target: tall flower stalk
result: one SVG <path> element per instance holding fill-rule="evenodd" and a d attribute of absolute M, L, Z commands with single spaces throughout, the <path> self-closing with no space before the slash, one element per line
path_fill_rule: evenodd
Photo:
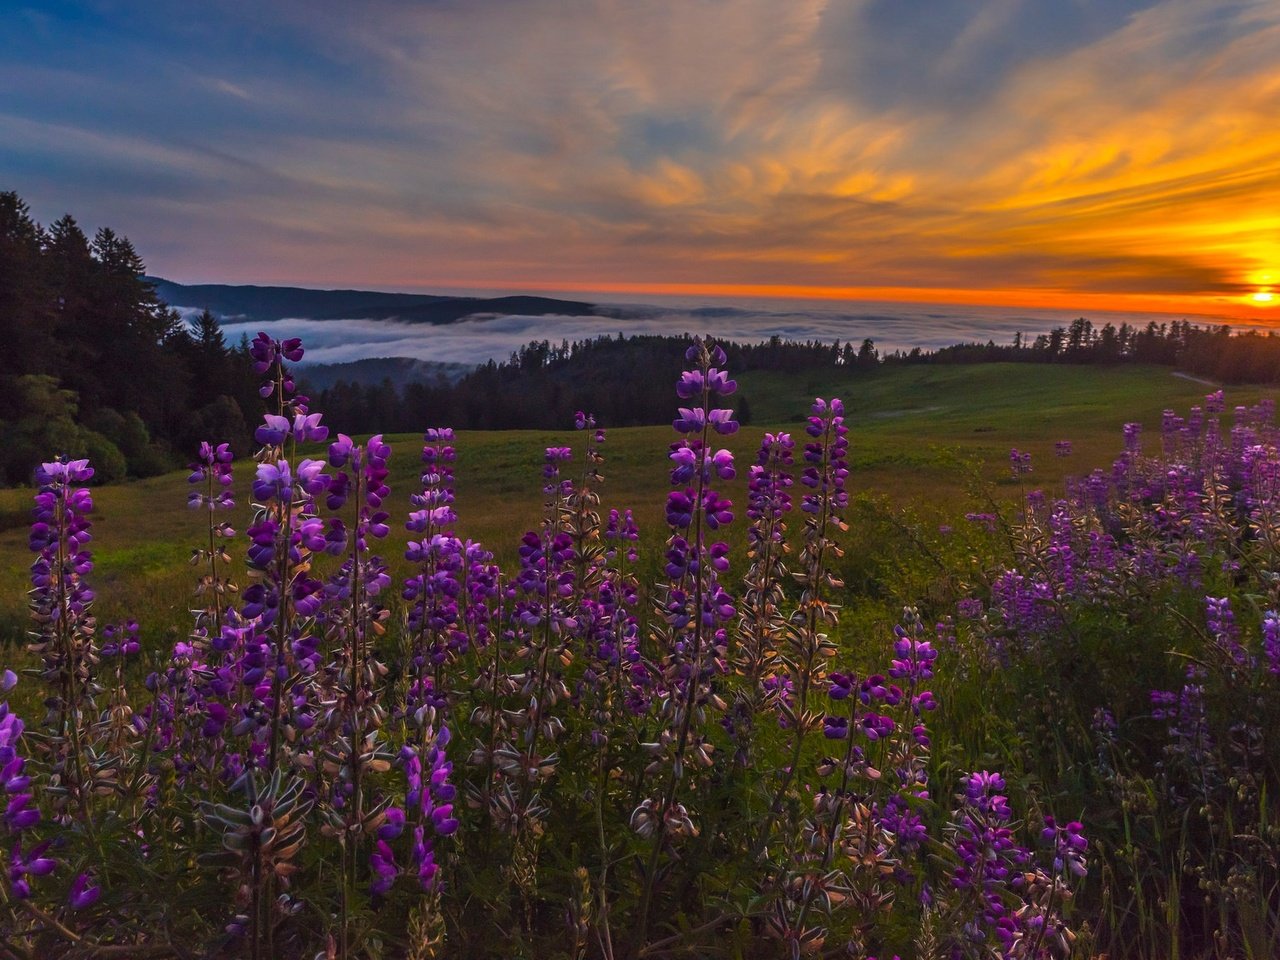
<path fill-rule="evenodd" d="M 276 414 L 266 414 L 254 437 L 261 445 L 253 489 L 255 509 L 248 564 L 257 581 L 244 592 L 244 613 L 259 626 L 258 642 L 270 661 L 266 709 L 269 717 L 265 762 L 268 773 L 276 770 L 281 759 L 282 738 L 287 719 L 284 701 L 298 668 L 297 651 L 305 654 L 314 646 L 310 621 L 319 608 L 323 586 L 311 573 L 309 558 L 333 542 L 324 536 L 323 524 L 316 515 L 316 497 L 328 491 L 330 481 L 322 460 L 304 459 L 293 466 L 291 459 L 300 443 L 322 442 L 328 437 L 328 428 L 320 424 L 321 415 L 308 412 L 305 397 L 297 396 L 295 382 L 284 361 L 301 361 L 303 353 L 300 340 L 275 341 L 261 333 L 249 347 L 256 371 L 267 376 L 260 392 L 265 399 L 275 398 Z"/>
<path fill-rule="evenodd" d="M 739 429 L 732 410 L 714 405 L 737 389 L 723 368 L 727 357 L 719 347 L 698 339 L 685 355 L 694 368 L 683 373 L 676 387 L 678 397 L 692 405 L 680 408 L 672 427 L 683 437 L 671 446 L 671 482 L 676 489 L 668 494 L 666 512 L 672 533 L 667 542 L 666 572 L 670 580 L 657 591 L 655 641 L 663 692 L 659 702 L 659 739 L 643 746 L 653 757 L 646 774 L 665 774 L 665 789 L 644 799 L 631 813 L 632 829 L 652 842 L 645 871 L 637 927 L 641 943 L 646 934 L 663 851 L 679 840 L 698 835 L 699 829 L 681 798 L 689 762 L 700 768 L 711 767 L 714 747 L 699 723 L 708 709 L 726 707 L 714 686 L 714 677 L 723 667 L 722 656 L 727 647 L 727 626 L 736 614 L 736 606 L 719 579 L 728 569 L 728 546 L 722 541 L 712 541 L 710 536 L 733 520 L 732 505 L 712 488 L 713 481 L 731 479 L 735 474 L 733 454 L 726 449 L 711 449 L 712 435 L 731 435 Z"/>
<path fill-rule="evenodd" d="M 379 434 L 362 447 L 343 434 L 329 448 L 329 465 L 337 471 L 329 480 L 328 508 L 339 512 L 349 501 L 354 513 L 349 527 L 329 527 L 346 533 L 346 560 L 326 584 L 325 595 L 332 608 L 327 615 L 327 635 L 336 656 L 329 666 L 326 692 L 321 694 L 321 728 L 329 732 L 324 769 L 337 775 L 328 792 L 330 824 L 337 833 L 343 860 L 343 882 L 340 889 L 338 953 L 344 959 L 350 955 L 351 902 L 355 894 L 362 845 L 383 817 L 383 805 L 372 799 L 371 775 L 389 770 L 394 755 L 382 745 L 380 731 L 387 714 L 379 702 L 387 668 L 372 655 L 372 642 L 384 633 L 388 613 L 376 599 L 391 580 L 381 559 L 370 555 L 370 542 L 388 534 L 388 516 L 381 508 L 389 490 L 385 483 L 390 448 Z M 335 553 L 341 540 L 330 538 Z"/>
<path fill-rule="evenodd" d="M 94 830 L 89 811 L 89 795 L 93 788 L 87 760 L 88 726 L 96 716 L 94 699 L 98 689 L 94 677 L 98 660 L 95 638 L 96 623 L 90 609 L 95 597 L 85 578 L 93 568 L 89 517 L 94 505 L 89 489 L 77 485 L 88 483 L 94 474 L 86 459 L 43 463 L 35 475 L 38 485 L 28 546 L 39 555 L 32 565 L 29 607 L 35 626 L 35 640 L 27 649 L 42 656 L 41 676 L 52 689 L 46 721 L 50 728 L 51 765 L 60 786 L 80 814 L 86 830 Z"/>
<path fill-rule="evenodd" d="M 217 637 L 221 632 L 225 609 L 230 597 L 238 591 L 238 586 L 224 572 L 232 561 L 224 543 L 235 536 L 235 531 L 228 522 L 217 520 L 218 512 L 232 510 L 235 505 L 232 489 L 234 456 L 228 443 L 212 444 L 204 440 L 200 446 L 198 460 L 192 464 L 188 482 L 193 488 L 188 496 L 188 504 L 193 509 L 206 510 L 208 536 L 206 544 L 192 550 L 192 565 L 203 569 L 196 586 L 196 596 L 205 600 L 205 607 L 197 613 L 196 627 L 199 638 Z"/>
<path fill-rule="evenodd" d="M 794 442 L 789 434 L 766 434 L 750 471 L 747 514 L 749 519 L 747 557 L 749 566 L 744 578 L 742 609 L 733 657 L 736 672 L 744 679 L 726 722 L 736 747 L 735 761 L 741 768 L 751 767 L 757 713 L 778 713 L 790 700 L 794 684 L 777 651 L 787 630 L 787 619 L 783 612 L 784 585 L 789 578 L 786 516 L 792 509 L 792 499 L 788 491 L 793 486 Z"/>
<path fill-rule="evenodd" d="M 806 429 L 809 440 L 804 447 L 800 483 L 809 490 L 800 497 L 804 523 L 795 579 L 803 585 L 799 600 L 780 639 L 778 656 L 787 690 L 777 701 L 779 711 L 790 733 L 789 761 L 784 765 L 769 808 L 761 826 L 753 853 L 758 856 L 766 850 L 798 770 L 807 735 L 821 725 L 824 713 L 811 705 L 811 697 L 824 686 L 827 662 L 838 650 L 829 632 L 838 622 L 839 605 L 832 598 L 844 585 L 831 569 L 832 563 L 844 554 L 834 535 L 849 529 L 843 515 L 849 502 L 846 488 L 848 443 L 843 402 L 835 398 L 829 403 L 820 398 L 814 402 Z"/>

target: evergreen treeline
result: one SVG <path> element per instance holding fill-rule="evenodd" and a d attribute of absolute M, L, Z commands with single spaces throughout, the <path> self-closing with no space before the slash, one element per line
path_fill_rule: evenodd
<path fill-rule="evenodd" d="M 411 383 L 400 388 L 387 378 L 377 385 L 342 382 L 315 394 L 316 405 L 336 428 L 348 432 L 421 430 L 425 425 L 448 425 L 461 429 L 559 429 L 573 422 L 575 411 L 588 411 L 610 427 L 664 423 L 671 420 L 670 391 L 685 365 L 684 352 L 690 341 L 688 336 L 616 336 L 553 344 L 545 340 L 528 344 L 504 363 L 485 363 L 454 383 Z M 875 367 L 880 361 L 870 340 L 858 347 L 849 344 L 787 341 L 776 337 L 761 344 L 724 343 L 731 370 L 774 370 L 795 372 L 841 365 Z M 750 422 L 750 400 L 739 395 L 736 404 L 741 422 Z"/>
<path fill-rule="evenodd" d="M 260 407 L 244 348 L 227 346 L 216 319 L 206 312 L 192 329 L 160 300 L 144 277 L 144 264 L 129 241 L 108 228 L 99 228 L 91 241 L 69 214 L 46 228 L 32 220 L 27 206 L 14 192 L 0 192 L 0 409 L 0 482 L 26 482 L 35 463 L 56 454 L 91 458 L 100 481 L 159 473 L 189 459 L 202 438 L 228 440 L 248 451 L 248 423 Z"/>
<path fill-rule="evenodd" d="M 664 423 L 670 419 L 668 387 L 679 375 L 687 336 L 618 336 L 552 344 L 547 341 L 530 343 L 503 363 L 489 362 L 453 383 L 395 385 L 389 378 L 373 385 L 341 381 L 317 394 L 317 405 L 338 428 L 348 432 L 417 431 L 425 424 L 446 424 L 465 429 L 557 429 L 572 421 L 575 410 L 593 411 L 602 423 L 618 426 Z M 1280 383 L 1280 335 L 1255 332 L 1233 334 L 1228 326 L 1199 326 L 1186 321 L 1095 326 L 1089 319 L 1083 318 L 1027 341 L 1018 333 L 1011 344 L 959 344 L 932 351 L 918 349 L 880 354 L 870 338 L 856 344 L 788 341 L 776 336 L 761 344 L 725 344 L 733 371 L 770 370 L 793 372 L 834 367 L 872 371 L 884 365 L 1008 362 L 1091 364 L 1135 363 L 1165 365 L 1228 383 Z M 750 419 L 750 400 L 743 397 L 744 417 Z"/>
<path fill-rule="evenodd" d="M 1280 383 L 1280 337 L 1272 332 L 1249 331 L 1233 334 L 1229 325 L 1201 326 L 1185 321 L 1137 326 L 1126 323 L 1097 326 L 1082 316 L 1066 327 L 1059 327 L 1028 342 L 1019 332 L 1011 345 L 998 345 L 993 342 L 959 344 L 932 351 L 893 352 L 884 357 L 886 363 L 941 363 L 960 364 L 992 362 L 1103 364 L 1134 363 L 1165 365 L 1228 383 Z"/>

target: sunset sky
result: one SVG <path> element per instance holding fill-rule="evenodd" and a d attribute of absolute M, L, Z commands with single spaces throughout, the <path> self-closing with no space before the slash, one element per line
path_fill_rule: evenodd
<path fill-rule="evenodd" d="M 45 224 L 70 210 L 87 229 L 107 224 L 130 236 L 153 272 L 183 282 L 246 282 L 412 289 L 456 288 L 841 297 L 1180 312 L 1280 321 L 1280 3 L 1215 0 L 831 0 L 498 0 L 258 2 L 5 4 L 0 43 L 0 189 L 16 190 Z"/>

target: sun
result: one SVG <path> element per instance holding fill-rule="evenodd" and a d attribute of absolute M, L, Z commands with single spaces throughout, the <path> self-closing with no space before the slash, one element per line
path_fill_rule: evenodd
<path fill-rule="evenodd" d="M 1256 304 L 1265 305 L 1269 305 L 1276 302 L 1277 296 L 1273 291 L 1258 291 L 1251 295 L 1250 299 Z"/>

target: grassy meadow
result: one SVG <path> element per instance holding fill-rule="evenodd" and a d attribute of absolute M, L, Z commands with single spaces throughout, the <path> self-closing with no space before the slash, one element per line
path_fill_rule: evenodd
<path fill-rule="evenodd" d="M 886 501 L 881 506 L 921 516 L 934 525 L 958 521 L 967 510 L 983 508 L 987 495 L 1006 500 L 1022 490 L 1009 476 L 1008 455 L 1012 446 L 1033 453 L 1035 470 L 1029 482 L 1052 491 L 1069 475 L 1108 465 L 1120 449 L 1122 423 L 1136 419 L 1153 435 L 1166 407 L 1184 412 L 1212 388 L 1171 374 L 1167 368 L 992 364 L 887 368 L 873 373 L 834 370 L 822 376 L 757 372 L 739 377 L 740 395 L 749 399 L 753 423 L 725 441 L 739 459 L 739 478 L 724 485 L 740 511 L 745 499 L 746 470 L 764 431 L 799 430 L 813 396 L 844 398 L 852 433 L 850 491 Z M 96 612 L 103 622 L 135 616 L 153 641 L 190 624 L 186 610 L 192 576 L 184 563 L 202 535 L 203 520 L 186 507 L 186 471 L 95 489 L 93 584 L 99 596 Z M 484 542 L 505 566 L 513 559 L 520 534 L 536 524 L 541 511 L 540 470 L 543 448 L 577 441 L 570 424 L 563 431 L 459 432 L 457 440 L 457 502 L 460 535 Z M 660 544 L 667 479 L 666 445 L 675 437 L 668 427 L 656 426 L 608 431 L 603 506 L 633 509 L 647 545 Z M 0 489 L 0 643 L 20 644 L 26 629 L 24 598 L 29 557 L 26 541 L 30 489 Z M 392 533 L 385 548 L 395 564 L 406 536 L 400 521 L 418 484 L 420 436 L 391 436 Z M 242 460 L 236 466 L 237 507 L 230 520 L 242 534 L 249 516 L 247 490 L 252 464 Z M 875 550 L 875 541 L 852 531 L 849 552 Z M 1227 404 L 1256 402 L 1260 390 L 1231 390 Z M 1071 439 L 1075 451 L 1067 460 L 1054 455 L 1055 441 Z M 744 524 L 729 528 L 736 549 Z"/>
<path fill-rule="evenodd" d="M 1258 388 L 1227 391 L 1226 407 L 1162 437 L 1162 411 L 1189 412 L 1213 387 L 1160 368 L 992 364 L 741 376 L 752 423 L 721 442 L 736 454 L 738 477 L 716 487 L 735 503 L 725 587 L 745 598 L 747 476 L 764 432 L 792 431 L 800 448 L 812 397 L 843 398 L 849 430 L 849 506 L 820 520 L 848 524 L 843 555 L 814 560 L 799 478 L 776 595 L 814 596 L 805 578 L 822 565 L 839 625 L 828 634 L 815 613 L 771 621 L 757 656 L 788 664 L 755 684 L 738 662 L 722 681 L 732 701 L 705 720 L 708 749 L 745 751 L 699 775 L 670 774 L 668 804 L 684 789 L 706 821 L 662 867 L 667 840 L 643 832 L 654 767 L 654 717 L 623 712 L 622 691 L 593 702 L 615 669 L 590 667 L 612 634 L 572 652 L 555 627 L 530 631 L 520 620 L 525 584 L 494 605 L 505 641 L 443 661 L 405 699 L 442 686 L 442 721 L 463 736 L 484 735 L 476 717 L 541 717 L 530 708 L 485 710 L 524 697 L 556 707 L 570 726 L 545 764 L 560 764 L 549 782 L 492 794 L 489 821 L 471 811 L 443 833 L 447 894 L 433 920 L 473 956 L 595 956 L 584 939 L 567 953 L 559 948 L 561 904 L 580 903 L 579 931 L 609 911 L 656 939 L 654 957 L 695 955 L 733 926 L 725 956 L 781 957 L 761 935 L 804 940 L 818 897 L 793 880 L 835 863 L 886 907 L 840 920 L 840 899 L 824 908 L 848 942 L 914 942 L 926 957 L 932 910 L 911 886 L 934 876 L 954 943 L 994 920 L 963 879 L 980 830 L 1003 828 L 1008 812 L 985 826 L 976 798 L 998 789 L 1023 811 L 1014 829 L 1043 824 L 1058 853 L 1054 876 L 1085 848 L 1062 846 L 1084 820 L 1090 866 L 1065 885 L 1028 872 L 1020 848 L 990 849 L 1040 881 L 995 895 L 1038 912 L 1064 939 L 1052 947 L 1031 933 L 1026 953 L 965 952 L 964 956 L 1263 958 L 1280 948 L 1280 880 L 1267 853 L 1280 839 L 1274 795 L 1277 756 L 1261 737 L 1280 705 L 1280 613 L 1280 591 L 1268 577 L 1280 560 L 1280 476 L 1275 429 L 1230 412 L 1265 396 Z M 99 625 L 138 619 L 143 657 L 98 671 L 119 670 L 112 699 L 146 701 L 141 683 L 179 684 L 194 611 L 192 552 L 208 534 L 205 514 L 187 508 L 188 473 L 94 489 L 92 586 Z M 573 446 L 578 456 L 561 474 L 581 472 L 584 434 L 562 431 L 459 432 L 455 442 L 457 533 L 486 544 L 508 576 L 528 576 L 516 558 L 522 532 L 539 527 L 544 448 Z M 640 530 L 634 620 L 618 619 L 661 656 L 672 616 L 652 614 L 645 592 L 672 604 L 668 569 L 688 543 L 666 537 L 670 426 L 607 430 L 601 510 L 632 509 Z M 311 889 L 308 921 L 289 934 L 300 944 L 317 929 L 412 931 L 426 908 L 393 883 L 365 899 L 355 879 L 399 873 L 383 841 L 367 866 L 343 854 L 340 885 L 320 834 L 297 860 Z M 403 560 L 410 495 L 420 490 L 421 435 L 391 436 L 389 536 L 373 546 L 389 559 L 393 586 L 378 595 L 393 621 L 377 651 L 392 673 L 384 694 L 417 669 L 401 584 L 424 570 Z M 0 667 L 37 667 L 26 649 L 29 489 L 0 490 Z M 921 872 L 862 874 L 846 840 L 809 855 L 806 830 L 843 836 L 845 796 L 860 796 L 886 825 L 877 858 L 918 857 Z M 232 556 L 233 579 L 245 587 L 252 461 L 235 463 Z M 123 854 L 94 861 L 104 887 L 120 892 L 169 882 L 151 859 L 127 865 Z M 180 914 L 218 916 L 219 876 L 192 873 Z M 508 773 L 466 760 L 452 768 L 473 801 Z M 788 829 L 795 863 L 759 880 L 748 873 Z M 8 696 L 17 713 L 37 717 L 48 685 L 24 681 Z M 789 693 L 757 699 L 776 678 L 818 678 L 793 715 Z M 235 683 L 227 697 L 239 725 L 262 722 L 245 704 L 268 688 Z M 528 806 L 532 826 L 495 841 L 504 801 Z M 1103 467 L 1108 479 L 1069 501 L 1057 502 L 1066 478 Z M 847 723 L 903 733 L 849 735 L 841 774 L 828 756 Z M 616 596 L 601 588 L 598 603 L 585 592 L 573 638 Z M 1249 484 L 1227 507 L 1201 470 Z M 190 751 L 226 736 L 212 706 Z M 1119 461 L 1126 422 L 1143 423 L 1142 450 Z M 297 576 L 329 577 L 340 561 L 318 554 Z M 863 678 L 860 696 L 837 692 L 837 668 Z M 259 957 L 257 931 L 241 944 L 214 955 Z M 394 939 L 386 949 L 338 951 L 347 957 L 408 955 Z M 539 732 L 520 741 L 521 771 L 535 761 Z M 913 846 L 915 813 L 929 820 L 930 846 Z M 518 872 L 527 848 L 543 851 L 538 873 Z M 617 691 L 642 690 L 630 668 L 616 671 Z M 1032 455 L 1030 474 L 1010 469 L 1011 448 Z M 614 710 L 603 749 L 593 731 L 603 710 Z M 720 890 L 740 889 L 767 900 L 722 901 Z M 735 656 L 753 649 L 749 625 L 740 626 Z M 649 919 L 650 893 L 675 919 Z M 341 669 L 329 666 L 307 673 L 317 685 Z M 199 835 L 186 855 L 196 855 L 217 837 Z M 1000 521 L 968 522 L 965 513 L 998 514 Z M 1062 913 L 1082 935 L 1071 947 Z M 884 672 L 904 679 L 879 694 Z M 385 737 L 410 736 L 396 718 Z M 270 916 L 262 894 L 249 913 Z M 347 702 L 321 689 L 316 703 Z M 1237 443 L 1218 442 L 1234 421 Z M 581 884 L 601 883 L 598 902 Z M 794 476 L 807 469 L 797 448 Z"/>

